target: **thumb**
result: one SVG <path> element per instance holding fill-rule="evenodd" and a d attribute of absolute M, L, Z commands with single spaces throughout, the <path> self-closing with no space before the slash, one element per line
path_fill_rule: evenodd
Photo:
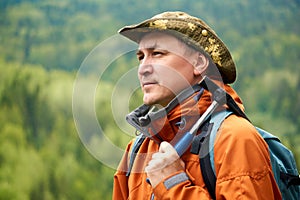
<path fill-rule="evenodd" d="M 184 169 L 185 164 L 184 163 L 180 158 L 180 157 L 177 152 L 176 150 L 170 143 L 166 142 L 162 142 L 159 149 L 159 152 L 164 154 L 164 155 L 169 159 L 165 160 L 165 164 L 168 165 L 171 163 L 175 162 L 175 161 L 179 160 L 178 166 L 179 165 L 180 165 L 182 169 L 183 167 Z"/>
<path fill-rule="evenodd" d="M 170 143 L 164 141 L 160 144 L 159 151 L 159 152 L 164 153 L 175 154 L 179 157 L 175 149 Z"/>

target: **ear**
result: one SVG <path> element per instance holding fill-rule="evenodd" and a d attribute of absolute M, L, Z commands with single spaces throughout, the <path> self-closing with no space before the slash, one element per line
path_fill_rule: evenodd
<path fill-rule="evenodd" d="M 207 68 L 209 64 L 209 60 L 204 54 L 198 53 L 197 59 L 195 60 L 194 67 L 194 75 L 197 76 L 203 74 Z"/>

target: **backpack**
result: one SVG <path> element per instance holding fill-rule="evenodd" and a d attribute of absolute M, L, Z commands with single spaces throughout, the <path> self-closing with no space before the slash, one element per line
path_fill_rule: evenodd
<path fill-rule="evenodd" d="M 288 148 L 283 145 L 277 137 L 266 131 L 260 128 L 255 127 L 258 132 L 266 142 L 268 144 L 270 155 L 272 170 L 274 176 L 277 184 L 280 190 L 283 200 L 300 200 L 300 179 L 293 154 Z M 209 124 L 213 124 L 212 128 L 209 131 L 206 135 L 201 145 L 200 143 L 201 148 L 199 152 L 200 164 L 200 169 L 203 175 L 203 179 L 212 198 L 215 199 L 216 174 L 214 164 L 214 143 L 217 132 L 222 123 L 225 118 L 234 113 L 232 111 L 225 110 L 212 115 Z M 195 151 L 195 144 L 198 144 L 193 141 L 191 151 Z M 194 141 L 197 141 L 196 137 Z"/>

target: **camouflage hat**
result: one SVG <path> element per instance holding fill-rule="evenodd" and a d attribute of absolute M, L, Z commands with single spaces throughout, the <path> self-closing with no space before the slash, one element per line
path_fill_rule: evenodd
<path fill-rule="evenodd" d="M 143 36 L 148 33 L 152 31 L 160 31 L 167 32 L 174 35 L 189 45 L 196 49 L 206 53 L 210 56 L 217 67 L 222 76 L 224 83 L 233 83 L 236 78 L 236 70 L 234 62 L 230 53 L 227 47 L 211 28 L 204 22 L 200 19 L 189 15 L 183 12 L 164 12 L 153 17 L 138 24 L 126 26 L 119 30 L 120 34 L 138 43 Z"/>

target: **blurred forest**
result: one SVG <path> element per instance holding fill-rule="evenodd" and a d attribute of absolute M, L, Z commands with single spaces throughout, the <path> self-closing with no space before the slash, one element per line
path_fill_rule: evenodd
<path fill-rule="evenodd" d="M 99 161 L 87 151 L 78 136 L 72 113 L 72 96 L 74 80 L 83 60 L 95 46 L 116 33 L 122 26 L 135 23 L 167 10 L 181 10 L 202 18 L 214 29 L 231 50 L 238 69 L 238 79 L 233 86 L 243 99 L 247 112 L 254 123 L 278 136 L 295 154 L 300 169 L 300 83 L 300 0 L 245 0 L 241 1 L 197 0 L 182 1 L 178 0 L 167 1 L 155 0 L 148 1 L 98 0 L 8 0 L 0 2 L 0 200 L 11 200 L 98 199 L 111 199 L 113 176 L 114 170 Z M 95 104 L 102 114 L 97 113 L 100 123 L 105 124 L 103 132 L 108 132 L 112 142 L 123 148 L 131 137 L 123 135 L 115 123 L 110 104 L 111 90 L 121 76 L 137 63 L 127 59 L 121 59 L 112 64 L 120 67 L 113 67 L 106 72 L 102 81 L 107 95 L 97 95 Z M 130 109 L 138 106 L 141 101 L 130 101 Z"/>

